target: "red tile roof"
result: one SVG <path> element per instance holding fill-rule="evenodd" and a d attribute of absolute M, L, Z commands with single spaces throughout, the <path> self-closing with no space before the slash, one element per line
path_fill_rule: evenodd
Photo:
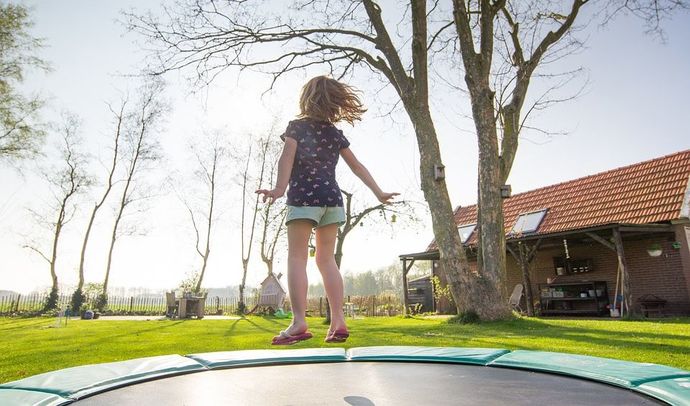
<path fill-rule="evenodd" d="M 535 234 L 539 235 L 588 228 L 601 225 L 622 223 L 631 224 L 642 224 L 664 222 L 681 218 L 681 210 L 683 203 L 687 204 L 690 173 L 690 149 L 678 153 L 562 183 L 518 194 L 504 200 L 505 231 L 510 232 L 520 214 L 545 209 L 549 209 Z M 476 224 L 477 210 L 475 205 L 456 208 L 455 219 L 457 225 Z M 475 243 L 474 234 L 468 243 Z M 686 207 L 684 217 L 688 216 Z"/>

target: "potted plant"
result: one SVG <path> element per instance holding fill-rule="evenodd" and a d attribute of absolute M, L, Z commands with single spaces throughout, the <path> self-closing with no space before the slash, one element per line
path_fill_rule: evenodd
<path fill-rule="evenodd" d="M 649 256 L 653 257 L 657 257 L 661 255 L 663 251 L 661 245 L 658 243 L 654 243 L 647 247 L 647 251 Z"/>

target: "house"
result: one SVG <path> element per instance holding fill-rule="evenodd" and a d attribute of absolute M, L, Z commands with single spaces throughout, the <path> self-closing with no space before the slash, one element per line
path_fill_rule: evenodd
<path fill-rule="evenodd" d="M 542 314 L 613 314 L 612 310 L 645 314 L 652 310 L 669 315 L 690 315 L 690 149 L 663 157 L 514 195 L 503 200 L 507 251 L 506 292 L 510 292 L 516 284 L 524 284 L 527 295 Z M 477 209 L 476 205 L 456 208 L 455 221 L 466 248 L 471 267 L 475 266 Z M 408 269 L 415 260 L 439 260 L 438 250 L 433 242 L 424 252 L 400 255 L 403 265 L 404 283 Z"/>

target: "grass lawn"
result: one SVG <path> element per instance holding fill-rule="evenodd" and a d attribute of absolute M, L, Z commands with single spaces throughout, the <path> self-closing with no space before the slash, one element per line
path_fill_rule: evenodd
<path fill-rule="evenodd" d="M 0 318 L 0 335 L 2 342 L 0 361 L 0 382 L 6 382 L 45 372 L 79 365 L 117 361 L 148 356 L 248 349 L 277 348 L 270 345 L 271 337 L 289 324 L 288 320 L 265 317 L 250 317 L 242 320 L 127 321 L 71 320 L 66 327 L 54 328 L 55 318 Z M 662 364 L 690 370 L 690 318 L 666 319 L 655 321 L 627 321 L 600 319 L 554 319 L 520 318 L 508 321 L 464 325 L 449 323 L 441 318 L 369 318 L 350 320 L 351 338 L 343 346 L 348 347 L 386 345 L 409 345 L 479 347 L 555 351 Z M 294 345 L 288 348 L 325 347 L 335 346 L 322 342 L 327 329 L 320 318 L 310 318 L 310 329 L 316 335 L 313 339 Z"/>

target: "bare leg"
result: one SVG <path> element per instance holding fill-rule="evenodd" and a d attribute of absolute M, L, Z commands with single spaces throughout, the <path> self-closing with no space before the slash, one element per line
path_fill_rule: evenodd
<path fill-rule="evenodd" d="M 343 281 L 338 267 L 335 261 L 334 251 L 338 228 L 338 224 L 332 224 L 323 227 L 317 228 L 315 233 L 316 247 L 316 262 L 323 279 L 324 285 L 329 301 L 331 313 L 331 322 L 330 331 L 342 330 L 346 330 L 346 324 L 343 311 Z"/>
<path fill-rule="evenodd" d="M 313 223 L 307 220 L 296 220 L 289 223 L 287 227 L 288 241 L 288 288 L 293 315 L 293 319 L 287 333 L 292 335 L 302 333 L 307 327 L 305 316 L 306 310 L 308 283 L 306 269 L 308 254 L 308 242 L 312 231 Z"/>

